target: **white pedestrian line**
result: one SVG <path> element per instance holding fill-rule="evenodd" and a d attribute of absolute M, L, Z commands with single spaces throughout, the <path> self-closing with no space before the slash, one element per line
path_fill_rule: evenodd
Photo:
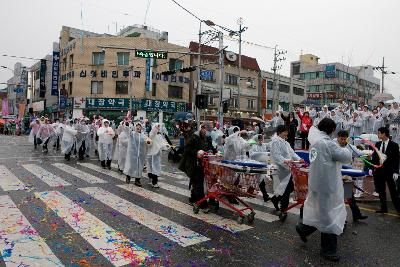
<path fill-rule="evenodd" d="M 164 183 L 159 183 L 159 184 L 163 190 L 164 189 L 184 196 L 189 196 L 190 194 L 189 190 L 183 189 L 179 187 L 171 185 Z M 275 221 L 279 219 L 278 216 L 260 211 L 258 210 L 254 210 L 256 214 L 255 217 L 256 218 L 267 222 L 271 222 Z M 221 202 L 220 208 L 229 209 L 229 208 L 224 205 Z M 232 205 L 238 208 L 244 208 L 243 205 Z M 247 214 L 250 211 L 246 211 Z"/>
<path fill-rule="evenodd" d="M 78 163 L 78 165 L 80 165 L 89 169 L 102 173 L 117 179 L 125 182 L 126 177 L 124 176 L 126 175 L 121 174 L 111 170 L 105 169 L 97 165 L 90 163 Z"/>
<path fill-rule="evenodd" d="M 174 173 L 167 172 L 163 171 L 161 171 L 161 175 L 163 175 L 178 179 L 179 180 L 186 180 L 190 179 L 185 175 L 182 175 Z"/>
<path fill-rule="evenodd" d="M 133 185 L 116 185 L 119 187 L 142 197 L 170 208 L 192 217 L 199 219 L 207 223 L 215 225 L 218 227 L 234 233 L 252 228 L 251 226 L 243 224 L 239 224 L 235 221 L 230 219 L 224 218 L 215 214 L 205 214 L 201 212 L 201 210 L 199 214 L 194 214 L 192 206 L 176 200 L 157 193 L 143 188 L 137 187 Z"/>
<path fill-rule="evenodd" d="M 26 164 L 21 166 L 30 172 L 41 180 L 47 184 L 52 187 L 70 186 L 71 184 L 65 181 L 61 178 L 58 176 L 54 174 L 49 172 L 43 168 L 38 166 L 35 164 Z"/>
<path fill-rule="evenodd" d="M 61 163 L 60 163 L 51 164 L 65 172 L 69 173 L 87 182 L 92 184 L 101 183 L 106 183 L 108 182 L 88 173 L 82 171 L 74 167 Z"/>
<path fill-rule="evenodd" d="M 190 246 L 196 244 L 210 240 L 210 239 L 187 228 L 173 222 L 166 218 L 162 217 L 117 196 L 99 187 L 90 187 L 88 188 L 80 188 L 80 190 L 123 214 L 133 220 L 164 236 L 174 242 L 175 242 L 184 247 Z"/>
<path fill-rule="evenodd" d="M 35 196 L 40 199 L 72 228 L 97 250 L 115 266 L 120 266 L 130 264 L 134 264 L 138 265 L 145 264 L 146 259 L 153 257 L 152 253 L 140 247 L 136 244 L 128 239 L 121 233 L 106 224 L 90 213 L 85 211 L 81 206 L 69 199 L 58 191 L 49 191 L 45 192 L 35 193 Z"/>
<path fill-rule="evenodd" d="M 14 174 L 3 165 L 0 165 L 0 187 L 5 191 L 23 190 L 27 189 L 26 185 L 19 180 Z"/>
<path fill-rule="evenodd" d="M 63 265 L 43 240 L 25 217 L 13 202 L 9 196 L 0 196 L 0 246 L 1 258 L 5 263 L 6 266 L 63 266 Z"/>
<path fill-rule="evenodd" d="M 263 199 L 257 198 L 248 198 L 246 197 L 241 199 L 245 200 L 244 201 L 249 203 L 256 204 L 261 206 L 265 206 L 269 208 L 275 209 L 273 205 L 269 200 L 269 202 L 265 202 Z M 298 205 L 297 207 L 291 209 L 287 212 L 293 214 L 298 215 L 300 214 L 300 210 Z M 187 186 L 189 185 L 189 181 L 176 181 L 176 183 L 181 184 Z M 292 200 L 290 204 L 293 204 Z"/>

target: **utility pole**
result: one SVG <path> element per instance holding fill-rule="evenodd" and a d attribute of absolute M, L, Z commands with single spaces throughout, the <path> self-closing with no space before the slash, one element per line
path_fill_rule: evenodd
<path fill-rule="evenodd" d="M 132 118 L 132 106 L 133 90 L 133 84 L 132 86 L 133 80 L 133 65 L 131 65 L 130 68 L 129 73 L 130 73 L 129 77 L 130 75 L 129 82 L 129 93 L 130 97 L 129 106 L 130 115 Z"/>
<path fill-rule="evenodd" d="M 240 91 L 241 91 L 240 87 L 242 78 L 241 77 L 242 58 L 242 34 L 246 29 L 247 31 L 247 27 L 242 27 L 243 23 L 243 19 L 239 17 L 238 22 L 239 26 L 239 30 L 237 33 L 239 36 L 239 50 L 238 69 L 239 67 L 238 74 L 239 78 L 238 87 L 238 94 L 237 98 L 238 106 L 238 114 L 239 118 L 241 116 L 240 109 Z"/>
<path fill-rule="evenodd" d="M 201 43 L 202 37 L 201 39 L 202 33 L 201 31 L 202 21 L 200 21 L 199 34 L 198 54 L 198 60 L 197 79 L 197 85 L 196 96 L 200 94 L 201 94 L 202 88 L 201 89 L 202 84 L 201 79 L 201 66 L 200 68 L 201 62 Z M 196 113 L 197 129 L 200 129 L 200 119 L 201 113 L 200 109 L 196 106 Z"/>
<path fill-rule="evenodd" d="M 223 98 L 224 78 L 224 55 L 223 38 L 223 34 L 222 32 L 218 32 L 219 44 L 219 66 L 220 70 L 219 81 L 220 90 L 219 95 L 219 108 L 218 117 L 221 128 L 224 124 L 223 123 Z"/>
<path fill-rule="evenodd" d="M 376 70 L 380 71 L 382 76 L 381 75 L 382 80 L 381 93 L 385 92 L 384 91 L 384 81 L 385 75 L 390 74 L 396 74 L 396 73 L 392 71 L 388 71 L 386 70 L 387 68 L 385 65 L 385 59 L 383 56 L 382 66 L 379 66 L 373 67 L 373 70 Z"/>
<path fill-rule="evenodd" d="M 279 107 L 279 87 L 277 81 L 277 71 L 281 69 L 282 66 L 277 64 L 280 62 L 286 60 L 286 58 L 284 57 L 279 57 L 287 53 L 287 51 L 281 51 L 277 49 L 278 45 L 275 45 L 274 52 L 274 64 L 272 69 L 274 73 L 273 78 L 273 83 L 274 81 L 273 87 L 274 89 L 272 111 L 273 112 L 277 111 Z"/>

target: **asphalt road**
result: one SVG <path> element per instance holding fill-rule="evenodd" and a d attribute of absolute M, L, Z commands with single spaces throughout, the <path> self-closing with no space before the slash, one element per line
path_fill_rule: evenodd
<path fill-rule="evenodd" d="M 365 222 L 353 223 L 348 209 L 348 227 L 338 241 L 341 259 L 340 263 L 331 263 L 319 258 L 319 234 L 315 233 L 306 245 L 300 241 L 294 228 L 298 220 L 298 209 L 294 209 L 284 224 L 279 221 L 270 203 L 264 204 L 260 197 L 249 201 L 256 211 L 254 224 L 241 224 L 236 223 L 236 217 L 230 210 L 220 209 L 217 214 L 193 214 L 192 209 L 188 204 L 187 178 L 173 165 L 164 160 L 161 189 L 154 189 L 143 179 L 144 188 L 140 189 L 132 185 L 125 184 L 124 177 L 116 172 L 115 168 L 110 171 L 101 169 L 97 160 L 92 158 L 78 163 L 75 158 L 67 163 L 60 154 L 50 150 L 49 154 L 43 155 L 40 149 L 34 150 L 27 137 L 0 136 L 0 266 L 158 266 L 400 266 L 399 252 L 400 238 L 400 218 L 396 215 L 377 215 L 367 210 L 362 211 L 370 217 Z"/>

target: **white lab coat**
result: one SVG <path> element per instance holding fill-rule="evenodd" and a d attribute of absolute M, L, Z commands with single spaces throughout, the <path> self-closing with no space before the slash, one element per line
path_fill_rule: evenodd
<path fill-rule="evenodd" d="M 280 196 L 284 193 L 289 182 L 291 177 L 291 173 L 290 169 L 288 165 L 283 162 L 286 160 L 300 160 L 300 157 L 294 152 L 289 143 L 277 135 L 276 134 L 272 137 L 271 146 L 271 154 L 270 152 L 272 162 L 277 166 L 277 171 L 273 178 L 273 187 L 275 196 Z"/>
<path fill-rule="evenodd" d="M 61 153 L 64 154 L 69 154 L 74 144 L 75 140 L 75 135 L 77 134 L 77 130 L 75 130 L 72 126 L 68 125 L 65 125 L 61 144 Z"/>
<path fill-rule="evenodd" d="M 119 170 L 123 171 L 125 167 L 126 157 L 129 138 L 129 134 L 130 130 L 128 126 L 123 125 L 123 126 L 117 140 L 116 144 L 116 148 L 114 154 L 114 159 L 116 159 L 118 163 Z"/>
<path fill-rule="evenodd" d="M 110 126 L 106 128 L 104 125 L 97 130 L 97 134 L 99 137 L 98 145 L 98 149 L 100 161 L 111 160 L 112 160 L 113 144 L 113 138 L 115 135 L 114 131 Z"/>
<path fill-rule="evenodd" d="M 126 158 L 124 170 L 124 174 L 128 175 L 131 177 L 140 179 L 142 176 L 143 169 L 146 159 L 146 146 L 145 142 L 147 138 L 143 133 L 139 133 L 135 131 L 131 131 L 129 137 Z"/>
<path fill-rule="evenodd" d="M 303 217 L 303 223 L 307 225 L 316 227 L 321 232 L 326 233 L 330 233 L 338 235 L 342 233 L 347 215 L 344 200 L 344 191 L 341 170 L 341 165 L 351 163 L 352 158 L 349 150 L 341 147 L 336 143 L 325 133 L 320 131 L 314 127 L 311 127 L 309 135 L 309 141 L 311 145 L 310 150 L 310 163 L 308 185 L 308 194 L 304 204 Z"/>

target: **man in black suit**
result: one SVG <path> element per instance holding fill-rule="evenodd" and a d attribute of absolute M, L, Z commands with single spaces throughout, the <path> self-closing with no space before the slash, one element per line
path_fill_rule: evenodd
<path fill-rule="evenodd" d="M 398 144 L 390 140 L 389 139 L 389 129 L 385 127 L 378 128 L 378 137 L 381 141 L 377 142 L 376 146 L 379 151 L 387 156 L 387 158 L 384 162 L 382 167 L 374 169 L 374 181 L 376 190 L 379 194 L 379 197 L 381 205 L 381 209 L 376 211 L 378 213 L 387 213 L 388 211 L 386 197 L 386 184 L 388 186 L 393 204 L 398 213 L 400 213 L 400 200 L 396 188 L 395 179 L 397 179 L 399 171 L 399 148 Z M 378 153 L 375 151 L 372 156 L 372 163 L 375 165 L 380 165 L 380 159 Z"/>

